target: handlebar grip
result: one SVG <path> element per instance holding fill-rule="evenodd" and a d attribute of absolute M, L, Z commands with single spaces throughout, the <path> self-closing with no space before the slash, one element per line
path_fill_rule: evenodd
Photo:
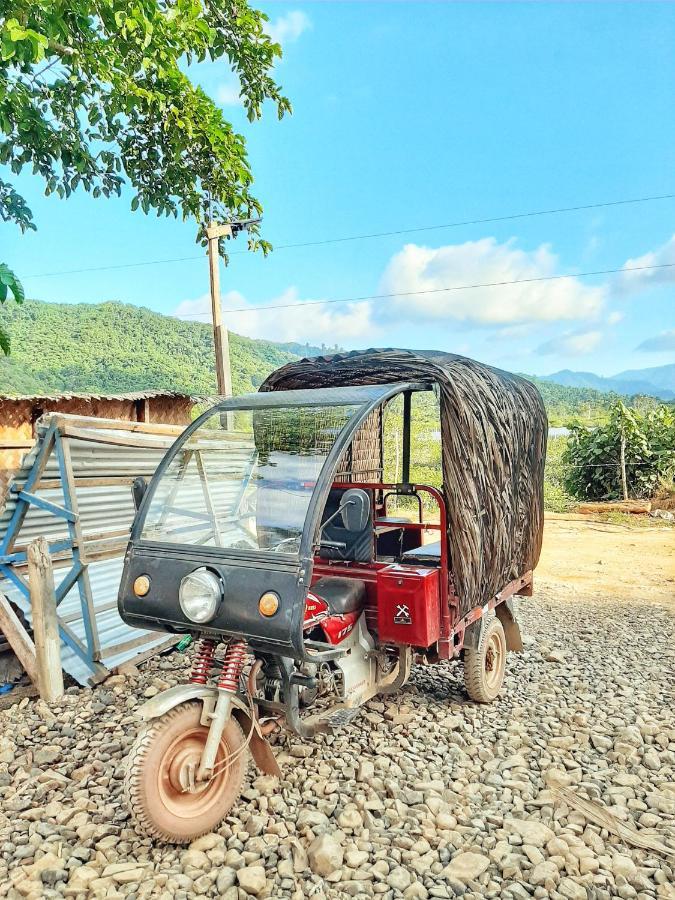
<path fill-rule="evenodd" d="M 345 542 L 327 540 L 323 539 L 320 542 L 320 546 L 341 550 L 346 550 L 347 546 Z"/>

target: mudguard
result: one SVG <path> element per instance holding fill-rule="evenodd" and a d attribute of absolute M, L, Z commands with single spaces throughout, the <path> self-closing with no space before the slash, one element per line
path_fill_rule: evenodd
<path fill-rule="evenodd" d="M 514 606 L 511 597 L 505 601 L 497 605 L 495 611 L 497 616 L 500 620 L 504 629 L 507 650 L 513 652 L 522 653 L 524 650 L 520 628 L 516 618 Z"/>
<path fill-rule="evenodd" d="M 185 684 L 172 687 L 156 695 L 141 705 L 136 712 L 138 716 L 147 721 L 161 716 L 178 705 L 191 700 L 203 700 L 206 713 L 214 706 L 218 695 L 218 689 L 204 685 Z M 233 714 L 247 737 L 250 733 L 249 748 L 258 769 L 264 774 L 281 777 L 281 771 L 268 742 L 262 734 L 257 718 L 252 724 L 249 705 L 239 696 L 234 696 L 233 701 Z M 203 715 L 203 724 L 208 724 L 208 719 Z"/>
<path fill-rule="evenodd" d="M 214 703 L 217 696 L 217 689 L 203 685 L 185 684 L 175 686 L 159 693 L 145 702 L 136 710 L 136 714 L 145 720 L 158 718 L 181 703 L 194 699 L 205 700 L 212 697 Z"/>
<path fill-rule="evenodd" d="M 520 653 L 524 651 L 521 633 L 516 617 L 513 603 L 511 598 L 499 603 L 495 608 L 495 614 L 502 624 L 504 631 L 507 651 Z M 463 643 L 463 648 L 478 649 L 480 642 L 484 625 L 484 618 L 482 617 L 466 627 Z"/>

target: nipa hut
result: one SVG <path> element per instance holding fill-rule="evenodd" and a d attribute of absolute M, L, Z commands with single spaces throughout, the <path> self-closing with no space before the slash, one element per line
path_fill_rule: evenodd
<path fill-rule="evenodd" d="M 157 390 L 146 390 L 119 394 L 65 393 L 49 395 L 0 395 L 0 489 L 7 478 L 7 474 L 18 467 L 23 456 L 34 443 L 37 422 L 44 413 L 54 412 L 128 421 L 149 422 L 177 425 L 189 424 L 195 400 L 186 394 Z"/>

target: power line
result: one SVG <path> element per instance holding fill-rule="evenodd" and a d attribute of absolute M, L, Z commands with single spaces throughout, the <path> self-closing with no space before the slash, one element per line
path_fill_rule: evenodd
<path fill-rule="evenodd" d="M 149 266 L 160 265 L 206 259 L 206 251 L 203 255 L 144 261 L 132 263 L 116 264 L 67 270 L 61 270 L 53 272 L 40 273 L 33 275 L 22 275 L 22 280 L 33 278 L 40 278 L 53 277 L 65 275 L 114 270 L 135 268 Z"/>
<path fill-rule="evenodd" d="M 335 238 L 282 245 L 274 248 L 281 249 L 298 248 L 360 240 L 365 240 L 398 235 L 474 225 L 502 222 L 526 218 L 570 212 L 641 203 L 667 199 L 675 199 L 675 194 L 664 194 L 646 197 L 603 202 L 527 212 L 441 224 L 415 227 Z"/>
<path fill-rule="evenodd" d="M 357 303 L 409 296 L 417 296 L 440 293 L 533 283 L 552 281 L 561 279 L 589 277 L 628 272 L 675 268 L 675 263 L 666 263 L 642 266 L 614 268 L 577 273 L 573 273 L 526 278 L 474 284 L 458 285 L 414 291 L 393 292 L 382 294 L 356 297 L 303 301 L 290 303 L 240 307 L 223 309 L 223 315 L 240 312 L 252 312 L 343 303 Z M 179 319 L 197 318 L 211 315 L 205 312 L 178 316 Z"/>
<path fill-rule="evenodd" d="M 675 193 L 657 195 L 540 210 L 423 226 L 409 227 L 395 230 L 376 232 L 294 243 L 276 245 L 274 251 L 326 245 L 410 234 L 475 225 L 495 223 L 542 216 L 636 204 L 662 200 L 675 199 Z M 179 263 L 204 259 L 204 255 L 189 256 L 83 268 L 40 273 L 22 276 L 24 279 L 54 277 L 66 275 Z M 250 252 L 245 250 L 233 250 L 228 255 L 242 255 Z"/>

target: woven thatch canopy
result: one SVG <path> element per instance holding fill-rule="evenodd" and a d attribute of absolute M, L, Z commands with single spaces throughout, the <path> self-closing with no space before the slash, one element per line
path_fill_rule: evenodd
<path fill-rule="evenodd" d="M 440 387 L 443 476 L 449 521 L 448 539 L 451 564 L 462 613 L 490 599 L 509 582 L 536 566 L 540 554 L 543 524 L 543 477 L 548 423 L 541 398 L 534 385 L 520 377 L 447 352 L 389 349 L 347 353 L 326 357 L 310 358 L 287 364 L 270 375 L 259 390 L 264 391 L 403 381 L 435 381 Z"/>

